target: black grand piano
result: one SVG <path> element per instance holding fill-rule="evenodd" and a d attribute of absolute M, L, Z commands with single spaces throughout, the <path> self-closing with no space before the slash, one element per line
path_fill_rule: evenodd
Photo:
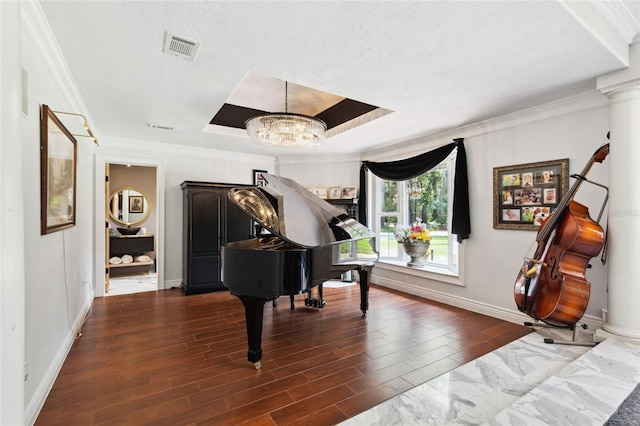
<path fill-rule="evenodd" d="M 344 272 L 358 270 L 361 299 L 360 308 L 364 316 L 368 308 L 368 278 L 371 270 L 378 258 L 375 248 L 374 233 L 341 210 L 324 201 L 294 181 L 280 176 L 263 174 L 265 186 L 257 187 L 234 188 L 228 192 L 229 199 L 257 222 L 260 228 L 256 238 L 228 243 L 222 249 L 222 280 L 230 292 L 241 300 L 245 308 L 248 340 L 248 359 L 256 368 L 260 368 L 262 355 L 261 347 L 262 325 L 264 303 L 284 295 L 290 296 L 293 310 L 293 295 L 306 293 L 305 305 L 320 308 L 326 306 L 322 296 L 322 282 L 340 277 Z M 318 294 L 317 299 L 311 296 L 314 289 Z"/>

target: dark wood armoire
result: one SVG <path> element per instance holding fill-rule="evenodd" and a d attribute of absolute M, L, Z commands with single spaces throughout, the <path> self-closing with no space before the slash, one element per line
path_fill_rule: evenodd
<path fill-rule="evenodd" d="M 228 242 L 243 240 L 251 238 L 253 223 L 252 219 L 235 206 L 227 197 L 228 191 L 232 188 L 249 186 L 247 185 L 186 181 L 181 184 L 183 192 L 183 287 L 186 295 L 222 290 L 226 289 L 222 281 L 221 266 L 221 258 L 222 246 Z"/>

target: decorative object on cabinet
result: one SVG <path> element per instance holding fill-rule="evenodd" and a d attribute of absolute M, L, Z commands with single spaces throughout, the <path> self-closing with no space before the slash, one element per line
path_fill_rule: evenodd
<path fill-rule="evenodd" d="M 358 201 L 357 197 L 352 199 L 327 199 L 326 201 L 331 204 L 338 207 L 343 209 L 347 215 L 353 218 L 358 222 Z M 341 280 L 344 282 L 353 282 L 353 271 L 347 271 L 341 275 Z"/>
<path fill-rule="evenodd" d="M 221 260 L 222 246 L 229 242 L 249 239 L 253 234 L 253 220 L 234 204 L 228 200 L 227 195 L 231 188 L 250 187 L 246 185 L 185 181 L 181 185 L 183 192 L 183 285 L 186 295 L 222 290 L 227 290 L 222 281 Z"/>
<path fill-rule="evenodd" d="M 352 186 L 350 187 L 343 187 L 342 190 L 342 197 L 340 198 L 347 199 L 352 199 L 357 197 L 356 193 L 357 195 L 356 187 Z"/>
<path fill-rule="evenodd" d="M 330 187 L 329 190 L 328 195 L 328 199 L 339 199 L 341 198 L 341 194 L 342 188 L 340 187 Z"/>
<path fill-rule="evenodd" d="M 493 171 L 494 201 L 494 229 L 539 230 L 543 221 L 553 213 L 569 187 L 569 159 L 557 160 L 523 164 L 503 167 L 495 167 Z"/>
<path fill-rule="evenodd" d="M 336 206 L 340 206 L 348 215 L 358 221 L 358 201 L 357 197 L 352 199 L 331 199 L 325 200 L 329 203 Z"/>
<path fill-rule="evenodd" d="M 262 178 L 262 173 L 267 173 L 267 171 L 265 170 L 258 170 L 254 169 L 253 172 L 253 185 L 256 186 L 260 187 L 264 186 L 265 183 L 263 177 Z"/>
<path fill-rule="evenodd" d="M 41 105 L 41 166 L 40 171 L 41 193 L 41 236 L 75 226 L 76 216 L 76 178 L 77 144 L 75 139 L 47 105 Z"/>
<path fill-rule="evenodd" d="M 311 188 L 311 192 L 315 195 L 322 199 L 327 199 L 327 188 L 323 187 L 318 187 L 314 188 Z"/>

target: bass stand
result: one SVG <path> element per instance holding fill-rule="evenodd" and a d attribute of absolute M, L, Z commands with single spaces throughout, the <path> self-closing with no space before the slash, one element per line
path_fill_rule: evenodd
<path fill-rule="evenodd" d="M 544 338 L 544 343 L 549 344 L 573 345 L 578 346 L 594 347 L 600 342 L 578 342 L 579 330 L 581 328 L 586 330 L 588 328 L 587 324 L 573 324 L 566 327 L 572 331 L 572 340 L 558 340 L 551 338 Z M 608 201 L 609 194 L 608 187 L 598 183 L 588 180 L 585 176 L 574 174 L 570 176 L 575 179 L 579 179 L 583 181 L 605 189 L 605 195 L 598 217 L 597 222 L 600 222 L 605 207 Z M 525 322 L 524 325 L 531 328 L 535 331 L 535 327 L 548 328 L 558 328 L 558 327 L 542 322 L 541 325 L 537 319 L 533 322 Z M 591 264 L 586 267 L 590 268 Z"/>
<path fill-rule="evenodd" d="M 586 330 L 589 326 L 586 324 L 574 324 L 567 327 L 572 331 L 572 340 L 558 340 L 551 338 L 544 338 L 544 343 L 549 344 L 571 345 L 578 346 L 594 347 L 600 342 L 582 342 L 578 341 L 579 329 L 581 328 Z M 555 328 L 555 329 L 559 328 L 545 323 L 539 324 L 538 319 L 533 322 L 525 322 L 523 326 L 529 327 L 535 331 L 536 327 L 545 328 Z"/>

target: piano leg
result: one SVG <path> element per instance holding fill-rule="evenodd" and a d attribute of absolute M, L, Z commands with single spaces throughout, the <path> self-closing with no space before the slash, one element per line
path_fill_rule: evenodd
<path fill-rule="evenodd" d="M 370 268 L 363 268 L 359 270 L 359 275 L 360 279 L 359 279 L 361 302 L 360 307 L 364 317 L 368 309 L 368 292 L 369 288 L 368 281 L 369 272 Z"/>
<path fill-rule="evenodd" d="M 305 298 L 305 306 L 313 307 L 322 309 L 326 306 L 326 302 L 323 298 L 322 294 L 322 290 L 323 286 L 321 284 L 316 287 L 310 289 L 307 294 Z M 313 298 L 312 296 L 315 289 L 318 293 L 318 298 Z"/>
<path fill-rule="evenodd" d="M 264 304 L 267 300 L 261 298 L 257 298 L 249 296 L 237 296 L 242 302 L 245 308 L 246 324 L 249 350 L 247 355 L 249 360 L 256 369 L 260 369 L 261 365 L 262 352 L 261 349 L 261 340 L 263 320 L 263 312 Z"/>

